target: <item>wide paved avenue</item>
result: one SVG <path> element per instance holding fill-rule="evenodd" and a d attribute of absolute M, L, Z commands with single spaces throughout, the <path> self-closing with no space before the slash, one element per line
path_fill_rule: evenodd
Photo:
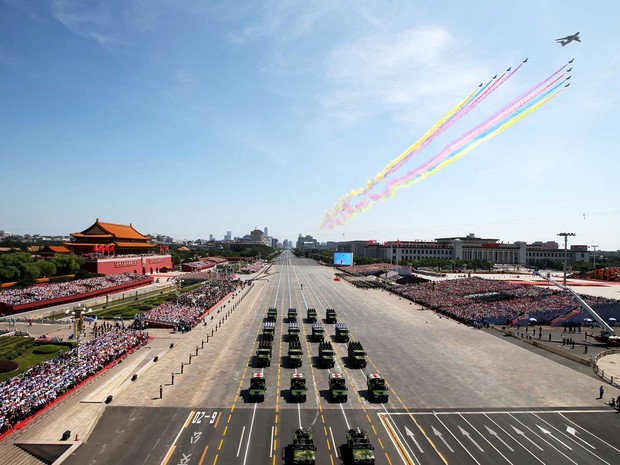
<path fill-rule="evenodd" d="M 296 428 L 312 429 L 318 464 L 348 464 L 345 434 L 350 427 L 366 430 L 374 449 L 377 464 L 620 464 L 620 418 L 595 397 L 600 383 L 593 375 L 558 363 L 487 332 L 472 329 L 380 290 L 361 290 L 345 282 L 334 280 L 334 270 L 284 252 L 274 263 L 265 277 L 261 277 L 215 338 L 195 364 L 186 367 L 187 373 L 177 375 L 175 385 L 167 385 L 162 400 L 138 393 L 149 391 L 141 383 L 157 383 L 156 372 L 139 379 L 108 406 L 87 441 L 64 463 L 72 465 L 131 464 L 159 465 L 284 464 L 285 450 Z M 370 361 L 364 370 L 350 367 L 345 344 L 334 340 L 335 325 L 324 321 L 326 308 L 335 308 L 339 321 L 347 323 L 353 340 L 361 341 Z M 312 325 L 305 320 L 307 307 L 316 309 L 335 351 L 336 365 L 328 370 L 318 364 L 318 344 L 310 339 Z M 257 368 L 255 358 L 261 331 L 268 307 L 278 308 L 270 367 Z M 300 368 L 289 368 L 286 309 L 297 308 L 303 359 Z M 368 401 L 365 375 L 379 372 L 389 384 L 389 401 L 383 404 Z M 347 403 L 331 403 L 328 387 L 328 373 L 343 372 L 349 391 Z M 307 401 L 298 404 L 289 398 L 290 376 L 295 373 L 304 373 L 308 387 Z M 267 388 L 264 402 L 249 402 L 248 389 L 252 373 L 263 371 Z M 159 373 L 160 383 L 168 382 L 169 373 Z"/>

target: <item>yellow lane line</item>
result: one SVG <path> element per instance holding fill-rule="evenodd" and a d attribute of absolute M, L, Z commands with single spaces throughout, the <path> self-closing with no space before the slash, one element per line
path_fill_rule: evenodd
<path fill-rule="evenodd" d="M 187 419 L 183 427 L 184 429 L 188 426 L 190 422 L 193 418 L 195 414 L 195 412 L 193 411 L 191 411 L 190 414 Z"/>
<path fill-rule="evenodd" d="M 199 461 L 199 464 L 197 465 L 202 465 L 208 449 L 209 447 L 210 446 L 206 445 Z"/>
<path fill-rule="evenodd" d="M 162 461 L 162 465 L 167 465 L 168 462 L 170 458 L 176 447 L 176 445 L 172 445 L 167 454 L 163 462 Z"/>

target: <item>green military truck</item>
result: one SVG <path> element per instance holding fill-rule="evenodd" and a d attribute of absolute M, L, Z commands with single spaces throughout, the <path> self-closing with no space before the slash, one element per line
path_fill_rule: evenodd
<path fill-rule="evenodd" d="M 348 355 L 349 365 L 354 368 L 365 368 L 367 364 L 367 355 L 360 342 L 356 341 L 351 341 L 348 345 Z"/>
<path fill-rule="evenodd" d="M 329 376 L 329 385 L 331 400 L 334 402 L 342 402 L 346 403 L 348 398 L 348 389 L 346 385 L 345 379 L 342 373 L 330 373 Z"/>
<path fill-rule="evenodd" d="M 306 380 L 302 373 L 295 373 L 291 375 L 290 384 L 290 397 L 291 401 L 300 402 L 306 402 L 307 393 Z"/>
<path fill-rule="evenodd" d="M 289 341 L 288 358 L 288 366 L 292 368 L 297 368 L 302 366 L 302 360 L 303 354 L 300 342 L 298 339 Z"/>
<path fill-rule="evenodd" d="M 292 322 L 297 321 L 297 312 L 296 308 L 289 308 L 287 314 L 288 322 Z"/>
<path fill-rule="evenodd" d="M 349 340 L 349 330 L 346 324 L 342 322 L 340 322 L 336 324 L 336 331 L 335 335 L 338 342 L 348 342 Z"/>
<path fill-rule="evenodd" d="M 367 380 L 368 396 L 370 401 L 375 401 L 383 403 L 387 402 L 389 397 L 388 391 L 389 389 L 386 384 L 384 379 L 377 373 L 372 373 L 367 375 Z"/>
<path fill-rule="evenodd" d="M 337 323 L 337 318 L 336 311 L 333 309 L 326 309 L 326 322 L 330 324 L 334 324 Z"/>
<path fill-rule="evenodd" d="M 263 326 L 262 337 L 263 341 L 271 341 L 274 339 L 275 329 L 275 322 L 271 321 L 266 321 Z"/>
<path fill-rule="evenodd" d="M 289 342 L 295 340 L 299 341 L 300 328 L 299 323 L 295 322 L 290 322 L 288 325 L 288 338 Z"/>
<path fill-rule="evenodd" d="M 319 345 L 319 359 L 321 366 L 329 368 L 333 368 L 335 363 L 334 358 L 334 351 L 331 342 L 321 342 Z"/>
<path fill-rule="evenodd" d="M 265 392 L 266 388 L 266 382 L 265 378 L 264 373 L 254 373 L 250 381 L 249 394 L 249 402 L 260 402 L 264 401 Z"/>
<path fill-rule="evenodd" d="M 258 367 L 269 367 L 271 360 L 271 341 L 260 341 L 259 344 L 256 355 L 256 363 Z"/>
<path fill-rule="evenodd" d="M 320 322 L 314 322 L 312 326 L 312 336 L 313 342 L 323 342 L 325 330 L 324 329 Z"/>
<path fill-rule="evenodd" d="M 267 320 L 271 322 L 275 322 L 277 319 L 277 309 L 274 307 L 270 308 L 269 307 L 267 314 Z"/>
<path fill-rule="evenodd" d="M 347 448 L 349 459 L 348 463 L 355 465 L 368 464 L 375 464 L 374 448 L 371 443 L 366 432 L 358 427 L 355 429 L 349 429 L 346 434 Z"/>
<path fill-rule="evenodd" d="M 312 308 L 308 308 L 307 311 L 307 322 L 309 323 L 313 323 L 317 321 L 318 314 L 317 313 L 316 309 Z"/>
<path fill-rule="evenodd" d="M 316 448 L 313 442 L 313 436 L 310 430 L 296 429 L 293 434 L 293 441 L 290 447 L 290 459 L 286 461 L 287 464 L 300 465 L 314 465 L 316 459 L 315 454 Z"/>

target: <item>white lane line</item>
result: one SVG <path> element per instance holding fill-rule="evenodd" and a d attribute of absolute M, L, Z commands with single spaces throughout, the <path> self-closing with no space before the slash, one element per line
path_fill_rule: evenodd
<path fill-rule="evenodd" d="M 344 410 L 342 403 L 339 403 L 339 405 L 343 415 L 347 428 L 347 430 L 351 429 L 351 428 Z"/>
<path fill-rule="evenodd" d="M 469 422 L 466 418 L 461 415 L 460 415 L 463 420 L 468 423 L 471 428 L 479 435 L 492 447 L 496 450 L 496 452 L 500 454 L 506 461 L 507 462 L 512 465 L 512 463 L 494 444 L 477 430 L 473 424 Z M 504 443 L 510 450 L 514 452 L 515 451 L 511 448 L 505 443 Z"/>
<path fill-rule="evenodd" d="M 591 432 L 578 424 L 572 420 L 566 417 L 563 413 L 568 413 L 566 412 L 556 412 L 561 416 L 567 421 L 571 423 L 577 427 L 577 428 L 582 430 L 587 433 L 594 438 L 600 441 L 607 446 L 617 451 L 618 452 L 620 452 L 620 449 L 619 449 L 608 443 Z M 608 413 L 611 411 L 607 410 L 604 412 Z M 578 412 L 581 413 L 583 412 Z"/>
<path fill-rule="evenodd" d="M 521 421 L 512 415 L 508 415 L 512 418 L 535 435 L 541 439 L 544 442 L 550 446 L 567 459 L 576 465 L 578 465 L 577 462 L 576 462 L 569 457 L 563 452 L 548 441 L 543 437 L 538 434 L 531 428 Z M 514 425 L 513 428 L 514 430 Z"/>
<path fill-rule="evenodd" d="M 270 449 L 270 458 L 272 458 L 273 454 L 273 449 L 274 449 L 273 445 L 274 437 L 274 426 L 272 426 L 271 428 L 271 432 Z"/>
<path fill-rule="evenodd" d="M 194 414 L 196 412 L 192 411 L 191 411 L 188 416 L 186 420 L 176 436 L 167 453 L 164 457 L 163 461 L 161 463 L 162 465 L 166 464 L 170 457 L 169 457 L 174 449 L 177 441 L 183 431 L 187 426 L 191 418 Z"/>
<path fill-rule="evenodd" d="M 338 449 L 337 449 L 335 440 L 334 439 L 332 430 L 331 425 L 329 428 L 331 440 L 334 447 L 334 450 L 337 458 L 339 457 L 338 453 Z"/>
<path fill-rule="evenodd" d="M 240 451 L 242 445 L 245 429 L 245 425 L 244 425 L 242 430 L 241 437 L 240 436 L 239 444 L 236 456 L 239 457 Z M 272 434 L 273 432 L 273 427 L 272 429 Z"/>
<path fill-rule="evenodd" d="M 540 462 L 541 464 L 546 465 L 543 461 L 524 445 L 511 435 L 511 434 L 495 421 L 487 415 L 485 415 L 487 419 L 493 423 L 502 431 L 507 435 L 527 452 Z M 536 443 L 533 443 L 535 446 L 542 450 Z"/>
<path fill-rule="evenodd" d="M 254 405 L 250 428 L 247 441 L 246 449 L 245 451 L 243 464 L 245 465 L 247 461 L 247 458 L 249 449 L 250 441 L 254 423 L 256 410 L 258 405 L 256 402 Z"/>
<path fill-rule="evenodd" d="M 472 459 L 476 464 L 481 465 L 478 461 L 464 445 L 456 436 L 441 420 L 438 415 L 435 415 L 436 420 L 440 423 L 443 427 L 456 441 L 465 451 Z"/>

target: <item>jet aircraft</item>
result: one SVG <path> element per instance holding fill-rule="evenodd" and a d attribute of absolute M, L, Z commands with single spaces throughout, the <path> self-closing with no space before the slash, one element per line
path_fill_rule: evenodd
<path fill-rule="evenodd" d="M 556 42 L 560 43 L 563 47 L 573 41 L 576 41 L 581 42 L 580 38 L 579 37 L 579 32 L 576 33 L 562 38 L 556 39 Z"/>
<path fill-rule="evenodd" d="M 567 72 L 571 72 L 572 71 L 572 67 L 568 69 Z"/>
<path fill-rule="evenodd" d="M 573 63 L 574 59 L 575 58 L 571 59 L 571 60 L 567 62 L 570 63 L 568 64 Z"/>

